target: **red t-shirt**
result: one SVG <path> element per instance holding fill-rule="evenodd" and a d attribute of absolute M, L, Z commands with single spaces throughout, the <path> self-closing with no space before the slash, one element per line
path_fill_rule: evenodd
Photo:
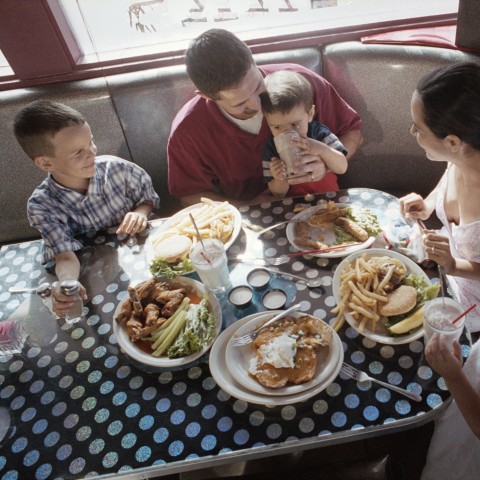
<path fill-rule="evenodd" d="M 167 148 L 168 154 L 168 183 L 170 192 L 175 198 L 211 190 L 222 194 L 229 198 L 249 200 L 260 194 L 264 190 L 262 166 L 262 154 L 264 146 L 271 135 L 267 123 L 264 119 L 258 136 L 244 131 L 227 119 L 214 102 L 198 96 L 186 103 L 174 118 Z M 279 70 L 291 70 L 302 74 L 312 83 L 316 112 L 315 119 L 325 124 L 338 136 L 348 131 L 361 129 L 361 118 L 338 94 L 332 85 L 319 75 L 299 65 L 291 64 L 278 64 L 259 67 L 263 76 Z"/>

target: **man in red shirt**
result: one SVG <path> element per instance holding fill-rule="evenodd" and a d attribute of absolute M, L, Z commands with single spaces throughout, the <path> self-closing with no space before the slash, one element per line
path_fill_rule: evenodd
<path fill-rule="evenodd" d="M 319 75 L 299 65 L 287 64 L 256 66 L 249 48 L 233 34 L 225 30 L 211 29 L 195 39 L 186 52 L 187 72 L 197 89 L 197 96 L 188 102 L 178 113 L 173 122 L 168 144 L 168 181 L 170 193 L 187 205 L 198 203 L 201 197 L 208 197 L 214 200 L 229 200 L 236 205 L 274 200 L 263 181 L 262 162 L 262 151 L 271 134 L 261 111 L 260 95 L 265 91 L 263 78 L 270 73 L 280 70 L 292 70 L 305 76 L 312 86 L 316 113 L 314 119 L 327 124 L 340 140 L 348 151 L 347 159 L 353 155 L 363 141 L 360 117 L 338 94 L 332 85 Z M 324 162 L 319 156 L 306 155 L 301 158 L 297 171 L 305 172 L 305 176 L 289 180 L 292 184 L 322 179 L 327 172 Z"/>

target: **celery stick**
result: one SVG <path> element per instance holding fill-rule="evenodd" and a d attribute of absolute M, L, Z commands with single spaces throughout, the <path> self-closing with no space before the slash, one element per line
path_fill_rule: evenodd
<path fill-rule="evenodd" d="M 153 356 L 157 357 L 162 355 L 173 343 L 181 331 L 184 327 L 186 323 L 187 317 L 187 312 L 183 312 L 177 317 L 177 321 L 173 325 L 169 333 L 161 344 L 152 354 Z"/>
<path fill-rule="evenodd" d="M 150 333 L 150 335 L 155 343 L 152 346 L 153 349 L 157 348 L 160 344 L 161 340 L 157 343 L 157 341 L 161 336 L 165 337 L 168 333 L 166 333 L 171 326 L 175 321 L 177 317 L 182 311 L 186 311 L 189 307 L 190 301 L 188 297 L 184 297 L 181 303 L 177 309 L 167 321 L 159 327 Z"/>

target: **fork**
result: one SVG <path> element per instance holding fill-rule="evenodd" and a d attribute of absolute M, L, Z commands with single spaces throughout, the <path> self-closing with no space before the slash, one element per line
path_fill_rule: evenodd
<path fill-rule="evenodd" d="M 328 253 L 332 251 L 344 249 L 349 248 L 355 246 L 361 245 L 362 242 L 354 242 L 356 243 L 337 245 L 333 246 L 322 249 L 313 250 L 297 252 L 281 255 L 278 257 L 267 258 L 264 260 L 274 266 L 277 266 L 288 262 L 291 258 L 305 255 L 310 254 L 315 254 Z"/>
<path fill-rule="evenodd" d="M 268 326 L 274 323 L 285 316 L 294 311 L 299 309 L 301 306 L 301 304 L 296 304 L 291 307 L 277 315 L 272 318 L 255 330 L 247 333 L 242 336 L 233 339 L 232 342 L 233 346 L 243 346 L 252 343 L 261 331 Z"/>
<path fill-rule="evenodd" d="M 354 367 L 345 363 L 343 363 L 340 371 L 346 376 L 359 382 L 368 381 L 375 382 L 383 386 L 396 392 L 406 396 L 411 399 L 418 402 L 422 401 L 422 397 L 419 395 L 401 388 L 381 381 L 375 378 L 371 377 L 366 373 L 357 369 Z"/>

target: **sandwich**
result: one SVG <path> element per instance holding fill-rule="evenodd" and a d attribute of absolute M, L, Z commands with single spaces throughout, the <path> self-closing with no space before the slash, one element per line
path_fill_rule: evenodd
<path fill-rule="evenodd" d="M 151 272 L 156 278 L 164 276 L 168 278 L 172 278 L 178 275 L 189 273 L 193 270 L 192 264 L 188 256 L 193 244 L 192 240 L 188 236 L 180 234 L 175 234 L 157 241 L 152 241 L 155 259 L 151 262 L 150 269 Z"/>

